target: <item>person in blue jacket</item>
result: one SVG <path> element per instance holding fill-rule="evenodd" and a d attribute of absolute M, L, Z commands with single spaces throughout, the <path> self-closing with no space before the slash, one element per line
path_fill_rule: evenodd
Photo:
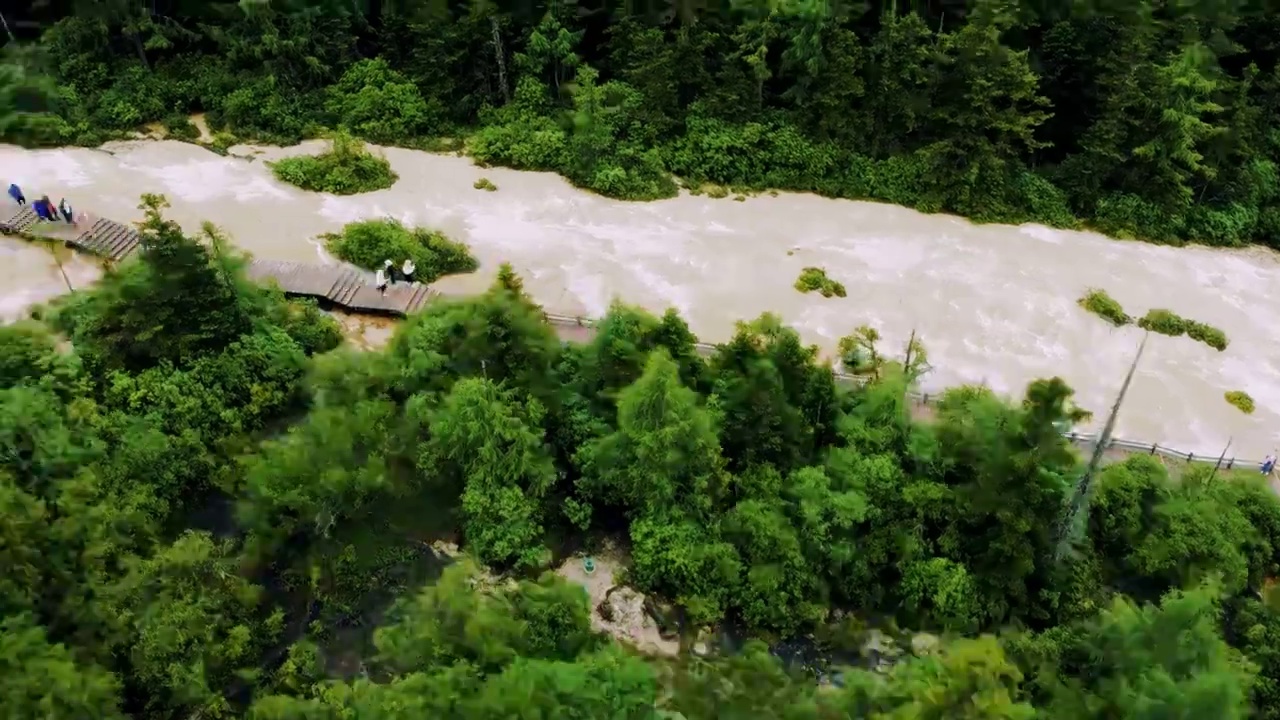
<path fill-rule="evenodd" d="M 32 206 L 38 217 L 42 220 L 49 221 L 51 218 L 50 209 L 43 198 L 42 198 L 35 201 Z"/>
<path fill-rule="evenodd" d="M 26 204 L 26 199 L 19 187 L 16 183 L 9 185 L 8 194 L 21 206 Z"/>

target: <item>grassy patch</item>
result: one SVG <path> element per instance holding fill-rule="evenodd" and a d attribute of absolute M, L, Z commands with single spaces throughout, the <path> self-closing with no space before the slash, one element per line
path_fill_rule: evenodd
<path fill-rule="evenodd" d="M 1226 401 L 1246 414 L 1252 414 L 1255 409 L 1255 403 L 1252 397 L 1244 391 L 1236 390 L 1225 392 L 1224 397 Z"/>
<path fill-rule="evenodd" d="M 1215 327 L 1182 317 L 1166 309 L 1153 309 L 1137 322 L 1140 328 L 1174 337 L 1186 335 L 1220 351 L 1224 351 L 1230 342 L 1223 331 Z"/>
<path fill-rule="evenodd" d="M 453 241 L 440 233 L 422 228 L 407 228 L 397 220 L 386 219 L 355 222 L 346 225 L 340 233 L 323 236 L 328 250 L 336 257 L 366 269 L 373 270 L 383 266 L 385 260 L 391 260 L 398 270 L 405 259 L 412 259 L 415 266 L 414 278 L 420 282 L 428 283 L 443 275 L 473 271 L 478 268 L 478 263 L 464 244 Z"/>
<path fill-rule="evenodd" d="M 494 183 L 487 178 L 480 178 L 473 184 L 473 188 L 490 192 L 496 191 L 498 188 Z"/>
<path fill-rule="evenodd" d="M 399 178 L 385 158 L 368 150 L 362 142 L 343 132 L 333 135 L 329 151 L 316 156 L 302 156 L 287 158 L 269 164 L 277 179 L 308 191 L 327 192 L 339 195 L 350 195 L 390 188 Z"/>
<path fill-rule="evenodd" d="M 165 117 L 162 123 L 166 133 L 167 138 L 186 141 L 194 141 L 199 138 L 200 134 L 199 130 L 190 120 L 186 115 L 180 114 L 176 114 Z"/>
<path fill-rule="evenodd" d="M 846 297 L 846 290 L 843 284 L 828 277 L 822 268 L 808 267 L 803 269 L 794 286 L 798 290 L 804 293 L 815 291 L 819 292 L 825 297 Z"/>
<path fill-rule="evenodd" d="M 1078 299 L 1077 304 L 1087 311 L 1099 316 L 1113 325 L 1118 327 L 1130 324 L 1133 320 L 1124 310 L 1120 303 L 1108 295 L 1105 291 L 1098 289 L 1090 289 L 1084 296 Z"/>

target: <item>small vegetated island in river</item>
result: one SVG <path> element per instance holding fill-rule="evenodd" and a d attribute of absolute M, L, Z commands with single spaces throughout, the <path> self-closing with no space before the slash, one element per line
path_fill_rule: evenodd
<path fill-rule="evenodd" d="M 1136 322 L 1139 327 L 1154 332 L 1174 337 L 1186 335 L 1220 351 L 1225 350 L 1229 342 L 1224 332 L 1217 328 L 1206 324 L 1184 318 L 1167 309 L 1153 309 Z"/>
<path fill-rule="evenodd" d="M 1124 310 L 1120 303 L 1108 295 L 1104 290 L 1096 289 L 1091 289 L 1076 302 L 1079 306 L 1118 327 L 1129 324 L 1134 320 Z"/>
<path fill-rule="evenodd" d="M 824 297 L 846 297 L 846 290 L 843 284 L 828 277 L 824 269 L 815 267 L 805 267 L 794 284 L 795 288 L 803 293 L 818 292 Z"/>
<path fill-rule="evenodd" d="M 451 240 L 441 233 L 423 228 L 408 228 L 395 219 L 379 219 L 349 223 L 340 232 L 322 236 L 327 250 L 336 257 L 368 270 L 378 270 L 389 259 L 398 271 L 405 260 L 412 260 L 415 266 L 414 278 L 420 282 L 429 283 L 444 275 L 471 272 L 478 268 L 478 263 L 465 244 Z"/>
<path fill-rule="evenodd" d="M 1238 390 L 1225 392 L 1224 397 L 1227 402 L 1246 414 L 1252 414 L 1255 409 L 1255 404 L 1254 400 L 1248 393 Z"/>
<path fill-rule="evenodd" d="M 308 191 L 327 192 L 339 195 L 351 195 L 390 188 L 398 180 L 398 176 L 384 157 L 369 150 L 364 143 L 341 130 L 332 136 L 329 149 L 321 154 L 290 157 L 269 163 L 273 173 L 280 180 Z"/>

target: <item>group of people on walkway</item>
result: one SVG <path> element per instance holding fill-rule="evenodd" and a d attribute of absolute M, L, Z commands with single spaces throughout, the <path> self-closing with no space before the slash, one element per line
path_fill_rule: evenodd
<path fill-rule="evenodd" d="M 57 221 L 60 215 L 68 224 L 75 224 L 75 219 L 71 207 L 63 197 L 56 208 L 48 196 L 44 195 L 32 204 L 33 209 L 41 220 L 52 222 Z M 8 189 L 8 193 L 20 206 L 24 206 L 28 203 L 25 196 L 17 184 L 13 182 Z"/>
<path fill-rule="evenodd" d="M 384 262 L 383 267 L 378 269 L 375 274 L 375 284 L 378 290 L 384 295 L 389 284 L 394 285 L 396 281 L 396 269 L 391 260 L 387 258 Z M 406 259 L 400 267 L 400 281 L 411 285 L 416 267 L 411 259 Z"/>

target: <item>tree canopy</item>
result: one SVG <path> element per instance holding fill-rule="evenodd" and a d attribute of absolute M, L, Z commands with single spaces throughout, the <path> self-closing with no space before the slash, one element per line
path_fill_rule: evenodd
<path fill-rule="evenodd" d="M 924 368 L 921 340 L 900 351 L 858 334 L 877 369 L 868 385 L 845 385 L 797 334 L 769 315 L 741 325 L 732 339 L 704 352 L 675 312 L 659 317 L 616 304 L 588 343 L 561 343 L 508 267 L 483 295 L 433 302 L 403 324 L 384 351 L 344 348 L 330 317 L 251 284 L 214 227 L 193 238 L 165 218 L 163 198 L 147 197 L 143 233 L 154 240 L 140 257 L 0 335 L 0 716 L 30 718 L 248 717 L 263 720 L 365 718 L 893 718 L 1280 717 L 1280 609 L 1272 586 L 1280 566 L 1280 501 L 1257 475 L 1176 467 L 1143 455 L 1104 467 L 1090 487 L 1073 552 L 1062 556 L 1054 534 L 1085 467 L 1058 429 L 1082 416 L 1061 379 L 1035 380 L 1017 403 L 976 386 L 948 390 L 928 420 L 908 413 L 906 391 Z M 675 657 L 656 657 L 600 631 L 610 611 L 559 565 L 608 546 L 618 548 L 614 581 L 637 590 L 684 647 Z M 798 665 L 780 659 L 797 643 L 814 658 Z"/>
<path fill-rule="evenodd" d="M 175 138 L 196 136 L 186 116 L 199 112 L 222 137 L 288 143 L 333 132 L 387 145 L 464 148 L 483 163 L 558 172 L 578 186 L 621 199 L 673 197 L 678 183 L 746 190 L 783 189 L 892 202 L 931 212 L 950 211 L 983 221 L 1079 226 L 1161 242 L 1280 246 L 1280 55 L 1273 46 L 1280 22 L 1269 3 L 1098 2 L 1036 3 L 977 0 L 962 2 L 791 3 L 670 1 L 661 3 L 491 2 L 484 3 L 183 0 L 148 2 L 56 0 L 18 4 L 5 12 L 13 37 L 0 66 L 0 139 L 32 146 L 92 144 L 160 122 Z M 351 168 L 338 168 L 321 186 L 351 192 Z"/>

